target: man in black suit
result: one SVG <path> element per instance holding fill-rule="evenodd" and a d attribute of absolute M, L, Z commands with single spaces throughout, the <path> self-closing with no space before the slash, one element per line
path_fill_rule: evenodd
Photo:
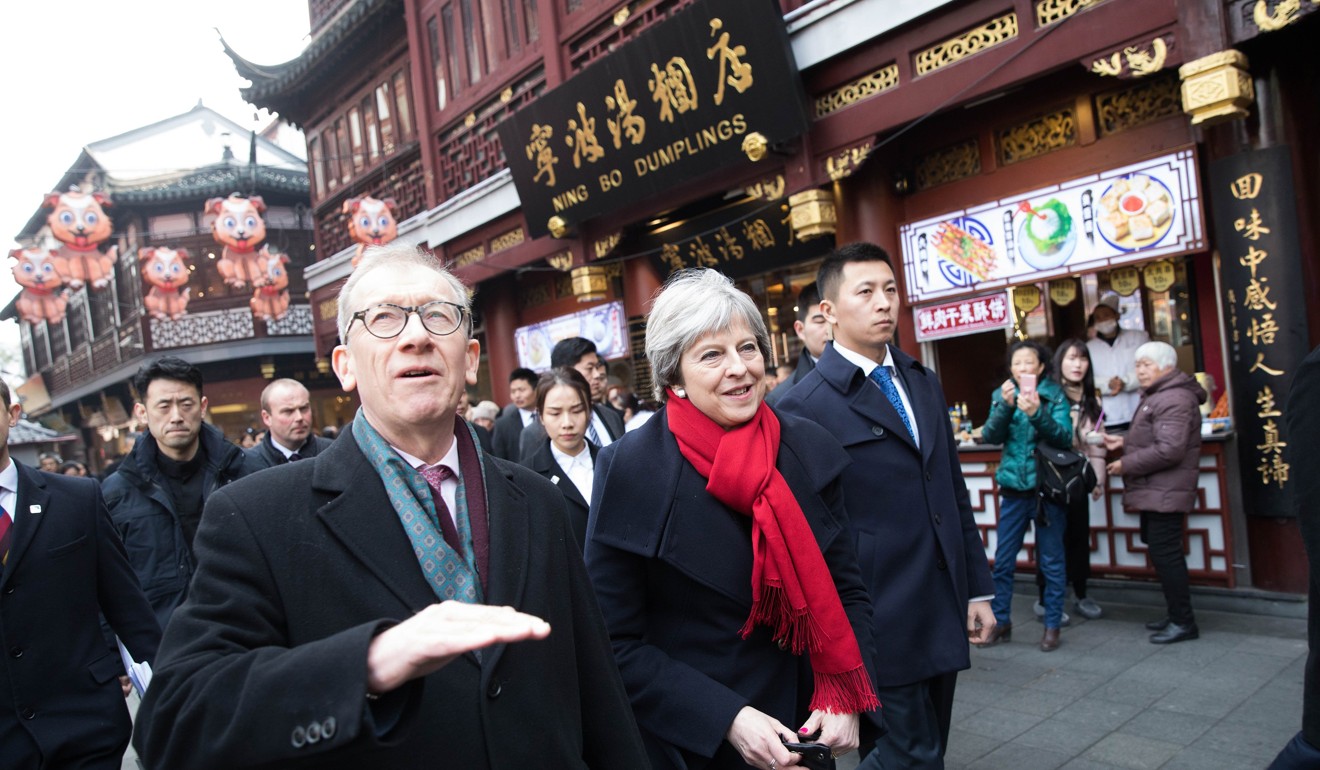
<path fill-rule="evenodd" d="M 820 307 L 820 295 L 817 282 L 813 282 L 803 287 L 797 299 L 794 332 L 803 345 L 791 378 L 779 383 L 777 387 L 767 395 L 765 402 L 773 407 L 798 383 L 810 373 L 823 353 L 830 336 L 830 326 Z"/>
<path fill-rule="evenodd" d="M 472 433 L 455 412 L 466 383 L 475 385 L 479 361 L 467 289 L 427 251 L 399 242 L 369 249 L 339 294 L 339 344 L 331 361 L 344 389 L 360 394 L 362 408 L 342 436 L 316 458 L 256 473 L 212 495 L 196 540 L 198 568 L 189 598 L 175 615 L 165 635 L 153 683 L 142 704 L 135 744 L 149 767 L 202 769 L 235 767 L 403 768 L 443 766 L 476 770 L 645 767 L 645 755 L 597 605 L 569 525 L 562 497 L 547 480 L 511 462 L 478 453 Z"/>
<path fill-rule="evenodd" d="M 309 390 L 295 379 L 281 378 L 269 383 L 261 394 L 261 418 L 268 431 L 261 442 L 245 451 L 248 472 L 316 456 L 333 442 L 329 439 L 315 435 L 312 428 L 310 396 Z"/>
<path fill-rule="evenodd" d="M 530 369 L 521 367 L 514 370 L 510 377 L 509 392 L 511 403 L 495 421 L 493 440 L 493 453 L 500 458 L 516 461 L 520 460 L 519 451 L 520 439 L 523 429 L 536 422 L 535 401 L 535 389 L 538 378 L 536 373 Z"/>
<path fill-rule="evenodd" d="M 161 632 L 113 526 L 95 480 L 39 472 L 10 460 L 7 443 L 8 433 L 18 420 L 21 406 L 11 403 L 9 388 L 0 381 L 0 398 L 7 414 L 0 424 L 0 630 L 5 653 L 0 664 L 0 692 L 5 693 L 0 711 L 0 766 L 8 770 L 37 770 L 41 768 L 95 768 L 119 770 L 132 727 L 119 677 L 124 671 L 119 652 L 105 637 L 98 617 L 102 614 L 136 660 L 153 661 Z"/>
<path fill-rule="evenodd" d="M 606 447 L 624 435 L 623 421 L 618 412 L 605 404 L 607 368 L 594 343 L 582 337 L 573 337 L 559 341 L 551 352 L 551 368 L 570 367 L 582 374 L 591 388 L 593 416 L 587 431 L 587 439 L 598 447 Z M 525 457 L 538 450 L 547 435 L 543 426 L 538 421 L 526 426 L 520 440 L 520 456 Z"/>
<path fill-rule="evenodd" d="M 819 422 L 844 445 L 854 463 L 843 473 L 844 499 L 857 543 L 863 578 L 871 595 L 875 625 L 877 687 L 889 733 L 879 740 L 859 768 L 943 768 L 957 671 L 970 667 L 969 640 L 979 643 L 996 623 L 989 607 L 994 589 L 963 477 L 940 383 L 935 374 L 892 344 L 901 301 L 888 253 L 873 244 L 859 243 L 841 247 L 825 259 L 818 273 L 822 310 L 832 327 L 834 343 L 824 351 L 816 367 L 780 401 L 779 410 Z"/>

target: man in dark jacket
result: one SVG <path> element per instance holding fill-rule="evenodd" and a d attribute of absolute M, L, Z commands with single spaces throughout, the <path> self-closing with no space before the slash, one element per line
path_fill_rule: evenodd
<path fill-rule="evenodd" d="M 797 297 L 796 316 L 793 329 L 804 346 L 800 353 L 791 377 L 781 382 L 765 399 L 767 404 L 774 406 L 786 395 L 791 388 L 803 379 L 812 371 L 823 353 L 830 336 L 830 326 L 820 307 L 820 295 L 817 283 L 813 281 L 802 289 Z"/>
<path fill-rule="evenodd" d="M 493 432 L 493 455 L 516 462 L 520 459 L 520 440 L 523 429 L 536 421 L 535 406 L 535 391 L 538 378 L 536 373 L 530 369 L 521 367 L 514 370 L 510 377 L 509 394 L 511 403 L 495 421 Z"/>
<path fill-rule="evenodd" d="M 1137 378 L 1143 392 L 1126 436 L 1107 434 L 1104 444 L 1111 450 L 1123 450 L 1122 458 L 1107 465 L 1110 476 L 1123 476 L 1124 488 L 1123 500 L 1125 509 L 1140 512 L 1140 532 L 1161 582 L 1167 605 L 1167 617 L 1146 624 L 1154 632 L 1149 639 L 1154 644 L 1166 644 L 1199 638 L 1192 610 L 1188 574 L 1183 544 L 1187 515 L 1196 503 L 1201 441 L 1199 405 L 1207 399 L 1206 393 L 1191 376 L 1177 369 L 1176 350 L 1166 343 L 1157 341 L 1143 344 L 1134 351 Z"/>
<path fill-rule="evenodd" d="M 261 442 L 245 451 L 248 473 L 293 461 L 315 456 L 333 442 L 329 439 L 316 436 L 312 431 L 310 396 L 308 389 L 296 380 L 284 378 L 272 381 L 261 393 L 261 416 L 267 431 Z"/>
<path fill-rule="evenodd" d="M 134 416 L 149 427 L 115 473 L 104 482 L 103 491 L 112 519 L 124 542 L 131 563 L 162 628 L 166 626 L 172 612 L 185 598 L 193 569 L 192 544 L 206 499 L 218 488 L 246 474 L 244 451 L 227 441 L 219 430 L 203 422 L 208 400 L 202 395 L 202 374 L 198 368 L 177 357 L 165 356 L 142 366 L 132 380 L 140 401 L 134 404 Z"/>

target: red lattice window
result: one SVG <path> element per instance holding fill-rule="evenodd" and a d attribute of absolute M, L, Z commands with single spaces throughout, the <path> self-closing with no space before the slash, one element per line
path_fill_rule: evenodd
<path fill-rule="evenodd" d="M 537 69 L 509 88 L 512 94 L 508 102 L 502 101 L 498 95 L 479 107 L 472 114 L 475 120 L 469 125 L 465 120 L 442 131 L 438 139 L 436 166 L 438 200 L 445 200 L 487 178 L 507 166 L 496 128 L 498 124 L 514 111 L 538 97 L 545 87 L 544 70 Z"/>

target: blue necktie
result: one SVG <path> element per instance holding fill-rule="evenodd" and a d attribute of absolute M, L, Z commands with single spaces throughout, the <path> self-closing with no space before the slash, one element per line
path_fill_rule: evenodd
<path fill-rule="evenodd" d="M 916 439 L 906 410 L 893 380 L 893 376 L 889 366 L 875 366 L 870 374 L 870 378 L 879 385 L 881 390 L 898 414 L 904 426 L 915 443 Z"/>
<path fill-rule="evenodd" d="M 599 447 L 601 446 L 601 440 L 599 434 L 594 425 L 594 411 L 589 418 L 586 433 L 586 438 L 594 444 Z"/>

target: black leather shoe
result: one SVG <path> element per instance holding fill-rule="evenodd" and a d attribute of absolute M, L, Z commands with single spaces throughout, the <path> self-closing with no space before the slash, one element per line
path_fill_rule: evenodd
<path fill-rule="evenodd" d="M 1145 623 L 1145 629 L 1152 631 L 1164 631 L 1170 624 L 1170 619 L 1166 616 L 1158 620 L 1149 621 Z"/>
<path fill-rule="evenodd" d="M 997 623 L 985 641 L 976 646 L 983 648 L 991 647 L 1003 642 L 1007 642 L 1011 641 L 1012 623 Z"/>
<path fill-rule="evenodd" d="M 1163 631 L 1151 635 L 1149 641 L 1154 644 L 1170 644 L 1199 638 L 1199 631 L 1194 622 L 1183 625 L 1170 622 Z"/>

